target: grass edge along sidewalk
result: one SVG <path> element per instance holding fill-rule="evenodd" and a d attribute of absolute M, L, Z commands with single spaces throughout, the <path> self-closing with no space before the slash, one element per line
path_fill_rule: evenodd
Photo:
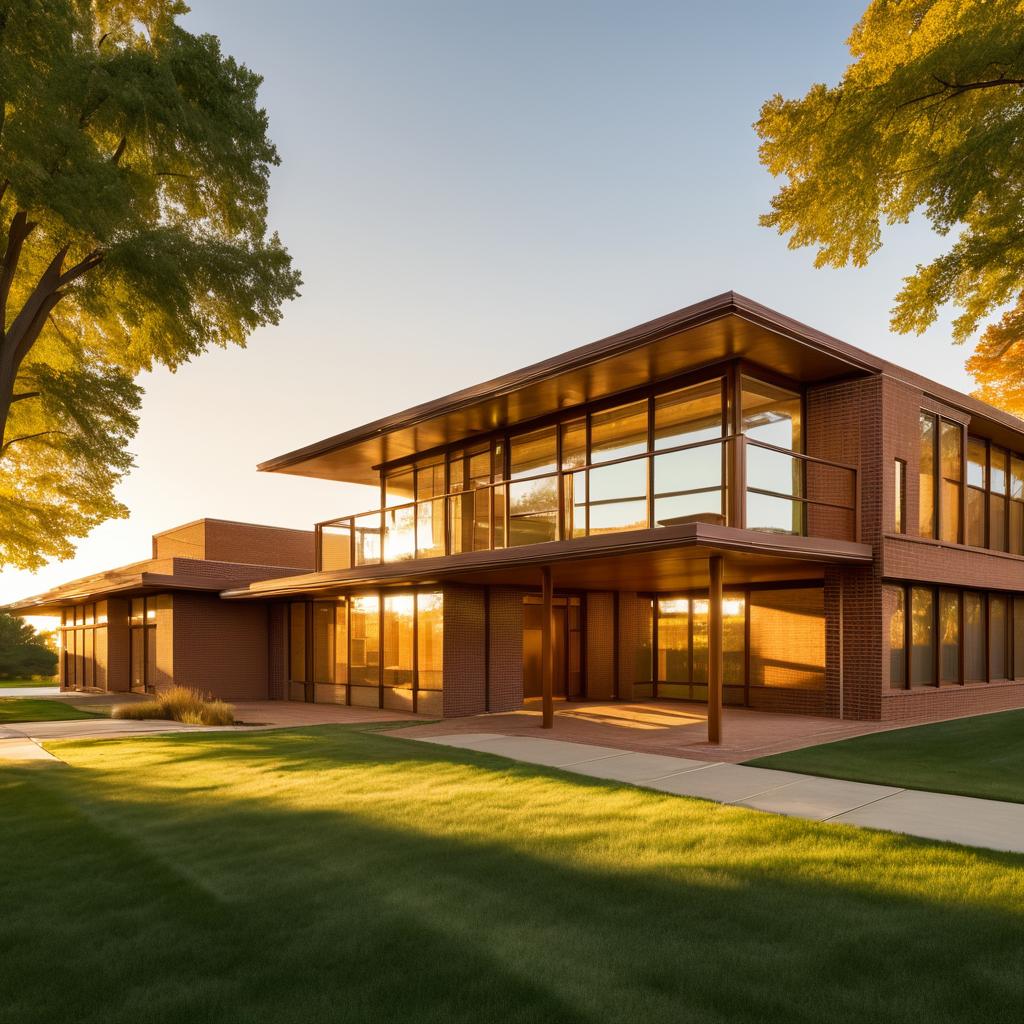
<path fill-rule="evenodd" d="M 1024 804 L 1024 708 L 891 730 L 752 759 L 746 765 L 790 771 L 804 774 Z"/>
<path fill-rule="evenodd" d="M 64 740 L 46 744 L 68 763 L 0 770 L 0 790 L 7 857 L 34 870 L 9 872 L 0 943 L 6 951 L 5 1019 L 21 1023 L 102 1018 L 109 1024 L 181 1020 L 266 1022 L 348 1020 L 415 1020 L 433 1024 L 629 1021 L 686 1024 L 716 1020 L 860 1024 L 865 1020 L 916 1020 L 945 1024 L 1015 1019 L 1024 999 L 1019 940 L 1024 921 L 1024 857 L 767 814 L 579 776 L 469 750 L 406 742 L 362 728 L 341 725 L 253 733 L 193 733 L 125 740 Z M 77 951 L 61 963 L 61 985 L 51 984 L 53 948 Z M 174 948 L 175 956 L 138 956 L 140 949 Z"/>

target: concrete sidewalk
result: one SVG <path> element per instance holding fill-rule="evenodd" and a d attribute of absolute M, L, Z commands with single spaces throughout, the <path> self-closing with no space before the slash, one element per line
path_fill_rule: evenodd
<path fill-rule="evenodd" d="M 486 733 L 410 737 L 403 729 L 389 736 L 485 752 L 528 763 L 556 767 L 576 774 L 641 786 L 670 794 L 694 797 L 824 822 L 840 823 L 898 832 L 924 838 L 1024 854 L 1024 804 L 1019 804 L 852 782 L 721 762 L 685 759 L 661 754 L 625 752 L 620 749 L 538 738 Z"/>
<path fill-rule="evenodd" d="M 40 746 L 42 742 L 55 739 L 90 739 L 115 738 L 184 732 L 252 731 L 244 727 L 230 726 L 196 726 L 170 721 L 140 721 L 112 719 L 98 717 L 93 719 L 80 719 L 0 724 L 0 762 L 33 760 L 54 761 L 60 760 Z"/>

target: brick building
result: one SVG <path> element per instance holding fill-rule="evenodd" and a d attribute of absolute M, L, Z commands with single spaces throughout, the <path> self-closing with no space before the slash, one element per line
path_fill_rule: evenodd
<path fill-rule="evenodd" d="M 11 607 L 20 612 L 63 614 L 63 686 L 153 690 L 173 680 L 225 695 L 381 706 L 452 716 L 520 707 L 525 699 L 677 699 L 851 718 L 920 720 L 1024 705 L 1024 422 L 728 292 L 639 327 L 272 459 L 259 469 L 374 485 L 381 493 L 377 508 L 296 531 L 204 520 L 154 537 L 153 560 L 72 583 Z"/>

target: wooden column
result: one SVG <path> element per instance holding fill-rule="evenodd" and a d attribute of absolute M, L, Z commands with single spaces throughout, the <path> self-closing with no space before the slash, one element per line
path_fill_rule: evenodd
<path fill-rule="evenodd" d="M 552 571 L 550 566 L 543 566 L 542 570 L 542 650 L 541 654 L 542 666 L 542 728 L 549 729 L 553 727 L 553 644 L 552 640 L 554 615 Z"/>
<path fill-rule="evenodd" d="M 708 743 L 720 744 L 722 739 L 723 678 L 724 670 L 723 639 L 723 558 L 719 554 L 709 557 L 709 612 L 708 627 L 709 635 L 708 694 Z"/>

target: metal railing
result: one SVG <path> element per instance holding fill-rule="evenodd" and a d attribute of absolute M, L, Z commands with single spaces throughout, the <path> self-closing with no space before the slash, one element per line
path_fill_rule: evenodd
<path fill-rule="evenodd" d="M 857 468 L 792 451 L 739 434 L 531 475 L 520 475 L 316 524 L 317 565 L 320 570 L 340 569 L 554 541 L 703 520 L 763 532 L 854 541 L 860 530 Z"/>

